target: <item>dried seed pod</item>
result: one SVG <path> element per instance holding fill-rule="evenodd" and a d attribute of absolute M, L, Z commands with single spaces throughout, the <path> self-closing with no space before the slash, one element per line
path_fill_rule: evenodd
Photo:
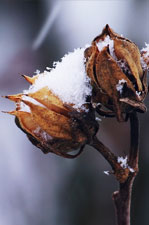
<path fill-rule="evenodd" d="M 127 39 L 122 37 L 114 32 L 107 24 L 101 34 L 94 39 L 91 46 L 85 50 L 86 66 L 86 71 L 91 80 L 93 88 L 92 103 L 101 103 L 100 107 L 97 108 L 97 112 L 103 115 L 107 115 L 116 116 L 119 121 L 125 121 L 124 115 L 134 110 L 145 112 L 146 108 L 143 102 L 145 97 L 147 93 L 147 83 L 146 79 L 147 75 L 147 71 L 142 68 L 140 59 L 141 55 L 137 46 L 131 41 Z M 103 106 L 111 110 L 108 112 L 101 110 L 101 106 Z"/>
<path fill-rule="evenodd" d="M 39 148 L 45 153 L 52 152 L 58 155 L 65 157 L 72 158 L 76 157 L 82 150 L 85 145 L 91 142 L 93 137 L 96 133 L 98 129 L 98 124 L 95 119 L 95 113 L 90 105 L 85 105 L 84 108 L 88 110 L 82 110 L 79 112 L 70 105 L 66 105 L 46 87 L 45 87 L 33 93 L 13 95 L 5 96 L 9 99 L 16 102 L 16 110 L 8 113 L 16 117 L 16 123 L 27 135 L 30 141 Z M 33 84 L 37 77 L 30 78 L 26 76 L 23 77 L 30 83 Z M 68 154 L 68 152 L 80 148 L 79 153 L 75 155 Z"/>

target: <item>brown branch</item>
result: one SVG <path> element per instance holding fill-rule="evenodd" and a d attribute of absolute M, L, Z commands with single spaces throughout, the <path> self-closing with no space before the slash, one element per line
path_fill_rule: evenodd
<path fill-rule="evenodd" d="M 128 163 L 129 161 L 129 166 L 134 169 L 134 172 L 130 173 L 128 178 L 124 183 L 120 183 L 119 187 L 119 191 L 114 192 L 113 195 L 113 199 L 115 204 L 115 208 L 117 220 L 117 225 L 130 225 L 130 214 L 131 200 L 131 196 L 133 183 L 138 171 L 138 165 L 139 139 L 139 121 L 136 112 L 130 114 L 130 127 L 131 143 L 129 157 Z"/>
<path fill-rule="evenodd" d="M 129 171 L 130 172 L 128 168 L 123 168 L 120 163 L 118 163 L 117 157 L 114 153 L 110 151 L 108 147 L 107 147 L 101 142 L 96 138 L 98 137 L 94 137 L 93 141 L 90 145 L 96 149 L 97 151 L 101 153 L 104 158 L 108 161 L 112 168 L 113 169 L 112 174 L 114 174 L 116 178 L 120 183 L 124 183 L 127 179 L 129 175 Z"/>
<path fill-rule="evenodd" d="M 91 145 L 93 147 L 99 152 L 101 153 L 104 158 L 108 161 L 112 168 L 114 172 L 114 174 L 119 182 L 119 190 L 115 192 L 114 192 L 112 197 L 114 201 L 116 214 L 117 221 L 117 225 L 130 225 L 130 218 L 131 196 L 133 183 L 138 171 L 138 167 L 139 137 L 139 122 L 136 111 L 134 112 L 129 115 L 130 123 L 130 130 L 131 142 L 129 155 L 128 162 L 128 168 L 122 168 L 120 164 L 117 161 L 117 157 L 102 143 L 95 137 Z"/>
<path fill-rule="evenodd" d="M 98 137 L 94 137 L 93 141 L 91 145 L 93 147 L 99 152 L 101 153 L 104 158 L 108 161 L 114 171 L 115 171 L 117 163 L 117 158 L 114 154 L 114 153 L 111 152 L 108 148 L 109 147 L 107 147 L 101 142 L 96 138 Z"/>
<path fill-rule="evenodd" d="M 139 147 L 139 120 L 137 114 L 138 113 L 133 113 L 131 114 L 130 115 L 130 125 L 131 131 L 130 129 L 131 141 L 131 146 L 129 154 L 129 162 L 128 162 L 131 168 L 138 169 L 138 163 Z"/>

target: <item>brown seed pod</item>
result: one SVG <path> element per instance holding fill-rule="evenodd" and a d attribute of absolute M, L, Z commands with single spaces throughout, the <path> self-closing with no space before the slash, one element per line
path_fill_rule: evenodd
<path fill-rule="evenodd" d="M 141 64 L 140 59 L 141 55 L 139 50 L 137 46 L 131 41 L 127 39 L 122 37 L 114 32 L 107 24 L 101 34 L 94 39 L 91 46 L 85 50 L 86 65 L 86 69 L 87 75 L 91 78 L 91 82 L 93 87 L 92 103 L 100 103 L 100 107 L 97 107 L 97 112 L 103 115 L 112 116 L 116 116 L 119 121 L 125 121 L 124 115 L 134 110 L 141 112 L 145 112 L 146 108 L 143 102 L 145 97 L 147 93 L 147 71 L 143 70 Z M 101 106 L 104 106 L 111 111 L 102 111 Z"/>
<path fill-rule="evenodd" d="M 16 123 L 27 135 L 30 141 L 39 148 L 45 153 L 52 152 L 58 155 L 69 158 L 73 158 L 80 154 L 83 149 L 84 145 L 91 142 L 98 129 L 98 124 L 95 119 L 95 113 L 90 104 L 83 107 L 89 110 L 82 110 L 79 112 L 70 105 L 66 105 L 46 87 L 45 87 L 33 93 L 13 95 L 5 96 L 9 99 L 16 102 L 16 110 L 8 113 L 16 117 Z M 37 77 L 35 76 L 32 78 L 25 76 L 24 77 L 29 83 L 33 84 Z M 80 151 L 75 155 L 71 155 L 67 153 L 70 151 L 75 150 L 80 148 Z"/>

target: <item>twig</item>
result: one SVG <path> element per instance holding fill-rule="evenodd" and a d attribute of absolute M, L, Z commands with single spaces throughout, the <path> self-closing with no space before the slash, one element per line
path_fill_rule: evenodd
<path fill-rule="evenodd" d="M 114 200 L 116 213 L 117 225 L 130 225 L 130 213 L 131 199 L 131 195 L 133 183 L 138 171 L 138 167 L 139 137 L 139 121 L 136 112 L 134 112 L 129 115 L 130 121 L 130 129 L 131 143 L 128 161 L 129 168 L 122 168 L 122 166 L 117 162 L 117 158 L 114 153 L 113 153 L 102 143 L 95 137 L 91 145 L 99 152 L 100 152 L 109 163 L 111 166 L 114 172 L 114 174 L 119 182 L 119 191 L 114 192 L 112 198 Z"/>
<path fill-rule="evenodd" d="M 129 157 L 129 161 L 128 159 L 129 165 L 132 169 L 133 167 L 134 172 L 130 173 L 128 178 L 124 183 L 120 183 L 119 187 L 119 191 L 114 192 L 113 195 L 113 199 L 115 204 L 115 208 L 117 220 L 117 224 L 120 225 L 130 225 L 130 214 L 131 200 L 131 196 L 133 183 L 138 171 L 138 162 L 139 142 L 139 121 L 136 113 L 135 112 L 131 114 L 130 115 L 130 127 L 131 143 Z"/>
<path fill-rule="evenodd" d="M 101 153 L 104 158 L 108 161 L 114 171 L 115 171 L 117 163 L 117 158 L 114 154 L 114 153 L 111 152 L 108 148 L 109 147 L 107 147 L 101 142 L 97 139 L 97 138 L 96 136 L 93 140 L 92 144 L 90 145 L 93 147 L 99 152 Z"/>

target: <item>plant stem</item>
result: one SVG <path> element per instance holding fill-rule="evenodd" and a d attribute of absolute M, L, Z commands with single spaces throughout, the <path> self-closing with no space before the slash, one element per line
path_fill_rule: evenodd
<path fill-rule="evenodd" d="M 104 158 L 108 161 L 111 166 L 113 170 L 115 170 L 115 166 L 117 163 L 117 158 L 114 154 L 114 153 L 111 152 L 108 148 L 109 147 L 107 147 L 101 142 L 96 138 L 98 137 L 96 137 L 93 139 L 93 143 L 90 145 L 93 147 L 99 152 L 101 153 Z"/>
<path fill-rule="evenodd" d="M 112 199 L 114 200 L 115 208 L 116 215 L 117 225 L 130 225 L 130 216 L 131 200 L 131 196 L 133 183 L 138 171 L 138 163 L 139 143 L 139 122 L 136 111 L 134 112 L 129 115 L 130 121 L 130 131 L 131 141 L 129 154 L 128 161 L 129 168 L 133 169 L 131 170 L 130 170 L 125 180 L 118 178 L 122 175 L 125 174 L 125 171 L 122 167 L 121 170 L 123 169 L 123 174 L 120 170 L 120 166 L 117 162 L 117 157 L 105 146 L 96 138 L 93 141 L 92 146 L 101 153 L 104 157 L 110 164 L 118 181 L 119 181 L 119 190 L 113 193 Z M 119 176 L 117 176 L 118 173 Z"/>
<path fill-rule="evenodd" d="M 130 167 L 135 168 L 135 170 L 138 170 L 138 165 L 139 149 L 139 130 L 140 132 L 139 127 L 139 120 L 137 114 L 137 113 L 133 112 L 135 113 L 130 114 L 130 131 L 131 143 L 129 155 L 129 163 Z"/>
<path fill-rule="evenodd" d="M 129 177 L 128 178 L 124 183 L 119 185 L 119 191 L 114 192 L 113 195 L 113 199 L 115 204 L 115 208 L 117 220 L 117 224 L 120 225 L 130 225 L 130 215 L 131 199 L 132 187 L 136 176 L 138 171 L 138 163 L 139 143 L 139 121 L 136 113 L 132 113 L 131 115 L 130 113 L 130 127 L 131 143 L 128 163 L 129 161 L 129 166 L 134 169 L 134 173 L 130 173 Z"/>
<path fill-rule="evenodd" d="M 131 197 L 132 187 L 134 179 L 134 177 L 129 177 L 127 181 L 124 183 L 119 185 L 119 191 L 114 192 L 112 198 L 114 200 L 115 208 L 116 215 L 117 225 L 130 225 L 130 215 Z"/>

